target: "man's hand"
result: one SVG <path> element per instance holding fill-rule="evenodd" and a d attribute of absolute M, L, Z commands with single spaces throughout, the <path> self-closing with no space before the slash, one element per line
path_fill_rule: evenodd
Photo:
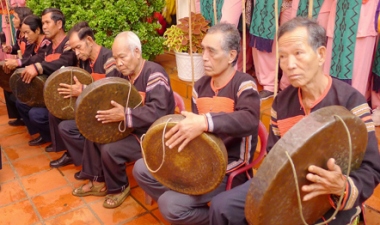
<path fill-rule="evenodd" d="M 112 100 L 111 103 L 114 107 L 108 110 L 101 110 L 97 111 L 97 115 L 95 117 L 97 120 L 103 123 L 108 123 L 115 122 L 124 121 L 125 113 L 125 109 L 123 106 Z"/>
<path fill-rule="evenodd" d="M 8 53 L 11 52 L 11 46 L 6 45 L 2 45 L 2 49 L 4 53 Z"/>
<path fill-rule="evenodd" d="M 165 138 L 170 138 L 166 142 L 166 146 L 172 148 L 180 144 L 179 149 L 178 147 L 178 152 L 182 151 L 189 142 L 195 138 L 203 133 L 206 129 L 205 117 L 202 115 L 198 115 L 190 112 L 182 111 L 181 114 L 186 117 L 186 118 L 181 121 L 172 128 L 165 134 Z"/>
<path fill-rule="evenodd" d="M 3 67 L 4 72 L 8 74 L 9 73 L 13 70 L 17 68 L 18 66 L 18 60 L 16 59 L 6 59 L 4 64 Z"/>
<path fill-rule="evenodd" d="M 335 159 L 330 158 L 327 163 L 328 170 L 315 166 L 311 165 L 308 169 L 309 173 L 306 175 L 306 179 L 314 183 L 302 186 L 302 191 L 308 192 L 303 199 L 305 201 L 309 200 L 319 195 L 330 194 L 338 195 L 338 196 L 342 194 L 342 192 L 345 188 L 346 183 L 346 179 L 342 173 L 341 168 L 335 164 Z"/>
<path fill-rule="evenodd" d="M 82 85 L 76 77 L 76 76 L 73 77 L 75 84 L 71 85 L 69 84 L 61 83 L 59 84 L 60 88 L 57 89 L 60 95 L 64 95 L 64 98 L 76 97 L 80 95 L 82 91 Z"/>
<path fill-rule="evenodd" d="M 21 75 L 22 81 L 29 84 L 33 78 L 37 76 L 38 74 L 34 66 L 35 65 L 28 65 L 30 66 L 26 66 L 24 71 L 23 71 Z"/>

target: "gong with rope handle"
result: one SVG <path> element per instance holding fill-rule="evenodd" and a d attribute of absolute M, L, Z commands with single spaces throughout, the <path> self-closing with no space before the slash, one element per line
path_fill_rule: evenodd
<path fill-rule="evenodd" d="M 142 151 L 145 164 L 152 174 L 155 179 L 165 186 L 175 191 L 191 195 L 201 195 L 210 192 L 218 187 L 225 177 L 228 160 L 227 151 L 223 142 L 220 138 L 213 134 L 209 133 L 204 133 L 189 142 L 181 152 L 178 152 L 178 146 L 171 149 L 164 144 L 163 135 L 178 123 L 186 117 L 178 114 L 175 114 L 162 117 L 154 122 L 148 130 L 146 134 L 142 139 Z"/>
<path fill-rule="evenodd" d="M 94 142 L 103 144 L 117 141 L 122 139 L 129 135 L 134 130 L 131 128 L 126 128 L 124 121 L 104 124 L 95 118 L 98 110 L 108 110 L 112 108 L 111 101 L 112 100 L 126 107 L 126 103 L 129 108 L 134 108 L 142 105 L 142 98 L 137 90 L 128 80 L 117 77 L 109 77 L 98 80 L 88 85 L 83 91 L 77 99 L 75 106 L 75 120 L 80 133 L 89 140 Z"/>
<path fill-rule="evenodd" d="M 11 70 L 9 73 L 5 72 L 3 68 L 5 61 L 1 61 L 0 64 L 0 87 L 4 89 L 4 90 L 8 92 L 12 92 L 10 85 L 9 80 L 11 76 L 14 72 L 16 70 Z"/>
<path fill-rule="evenodd" d="M 26 83 L 22 81 L 21 75 L 24 70 L 24 68 L 20 68 L 15 70 L 11 77 L 9 81 L 11 89 L 16 98 L 21 102 L 31 107 L 44 107 L 45 105 L 43 95 L 43 91 L 45 82 L 48 76 L 46 75 L 39 75 L 33 78 L 30 83 Z"/>
<path fill-rule="evenodd" d="M 362 120 L 342 106 L 328 106 L 320 109 L 303 118 L 289 130 L 285 134 L 273 147 L 263 162 L 252 180 L 246 199 L 245 210 L 246 219 L 251 224 L 281 224 L 285 225 L 289 224 L 303 224 L 300 214 L 298 203 L 297 190 L 291 164 L 294 164 L 299 191 L 303 185 L 307 185 L 311 183 L 306 178 L 309 166 L 314 165 L 326 169 L 328 159 L 333 158 L 345 174 L 349 166 L 354 170 L 359 168 L 365 153 L 368 137 L 366 126 Z M 314 223 L 324 215 L 331 207 L 328 199 L 328 195 L 320 195 L 308 201 L 302 201 L 302 214 L 308 224 Z M 352 159 L 350 166 L 348 161 L 350 152 L 349 147 L 351 141 L 352 151 Z M 306 194 L 300 190 L 300 200 Z M 348 132 L 351 140 L 348 139 Z M 292 158 L 288 159 L 287 154 Z"/>
<path fill-rule="evenodd" d="M 64 95 L 59 94 L 57 89 L 62 87 L 58 84 L 62 83 L 71 85 L 75 85 L 74 75 L 82 85 L 87 85 L 93 82 L 93 79 L 90 73 L 85 70 L 78 67 L 65 67 L 56 71 L 48 77 L 45 83 L 44 88 L 44 98 L 45 104 L 50 113 L 51 113 L 56 117 L 64 120 L 71 119 L 75 118 L 74 110 L 75 104 L 77 97 L 73 96 L 68 98 L 64 98 Z"/>

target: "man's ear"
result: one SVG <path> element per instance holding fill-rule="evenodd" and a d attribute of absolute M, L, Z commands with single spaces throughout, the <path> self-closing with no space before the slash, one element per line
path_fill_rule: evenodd
<path fill-rule="evenodd" d="M 236 50 L 230 50 L 229 57 L 229 63 L 232 64 L 232 62 L 236 59 L 238 54 Z"/>
<path fill-rule="evenodd" d="M 62 22 L 63 21 L 59 20 L 56 22 L 56 26 L 57 25 L 59 29 L 62 29 Z"/>
<path fill-rule="evenodd" d="M 326 56 L 326 48 L 325 46 L 321 46 L 317 49 L 318 61 L 320 66 L 322 66 L 324 64 Z"/>

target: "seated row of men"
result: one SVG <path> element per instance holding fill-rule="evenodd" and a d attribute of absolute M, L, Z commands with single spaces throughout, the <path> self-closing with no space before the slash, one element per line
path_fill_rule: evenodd
<path fill-rule="evenodd" d="M 29 42 L 34 42 L 32 36 L 37 38 L 32 56 L 25 56 L 16 66 L 25 66 L 23 81 L 28 83 L 39 74 L 49 75 L 62 66 L 73 66 L 78 65 L 99 78 L 113 76 L 125 78 L 133 84 L 143 97 L 144 106 L 136 108 L 127 108 L 115 102 L 111 102 L 113 108 L 106 110 L 99 110 L 96 119 L 101 123 L 109 123 L 125 121 L 127 127 L 134 128 L 133 133 L 122 140 L 106 144 L 94 143 L 81 135 L 74 120 L 61 120 L 50 114 L 46 108 L 30 107 L 16 100 L 16 107 L 30 134 L 37 136 L 28 144 L 39 145 L 52 141 L 52 146 L 47 147 L 46 151 L 58 151 L 67 150 L 60 159 L 51 162 L 51 167 L 58 167 L 70 164 L 82 165 L 82 170 L 74 175 L 78 179 L 87 179 L 87 183 L 73 190 L 72 194 L 80 197 L 92 195 L 105 197 L 103 206 L 107 208 L 117 208 L 129 196 L 130 190 L 125 163 L 137 160 L 133 169 L 133 174 L 140 187 L 156 200 L 163 216 L 172 224 L 246 224 L 244 213 L 244 203 L 249 184 L 248 178 L 244 173 L 235 178 L 233 190 L 225 192 L 228 175 L 232 172 L 250 162 L 256 149 L 260 108 L 260 99 L 254 79 L 250 75 L 234 70 L 240 48 L 240 34 L 233 25 L 223 23 L 212 26 L 202 41 L 205 75 L 194 84 L 192 100 L 192 112 L 182 112 L 185 118 L 165 134 L 166 144 L 170 149 L 178 145 L 181 150 L 192 140 L 204 132 L 212 132 L 227 142 L 228 164 L 225 178 L 215 190 L 207 194 L 195 196 L 183 194 L 169 189 L 158 182 L 148 170 L 142 159 L 140 143 L 140 138 L 154 121 L 165 115 L 174 113 L 175 103 L 168 75 L 159 64 L 142 59 L 140 40 L 135 33 L 129 31 L 120 33 L 115 39 L 111 51 L 96 44 L 92 29 L 85 23 L 76 24 L 66 38 L 64 30 L 65 18 L 58 9 L 46 9 L 42 14 L 42 23 L 35 28 L 27 22 L 30 17 L 38 20 L 36 16 L 27 16 L 23 21 L 21 28 Z M 363 162 L 359 169 L 344 177 L 332 158 L 327 165 L 327 169 L 311 166 L 306 178 L 312 183 L 301 188 L 306 193 L 304 201 L 323 194 L 333 196 L 340 195 L 345 188 L 345 201 L 335 219 L 329 224 L 349 224 L 360 211 L 360 205 L 369 197 L 380 180 L 380 157 L 369 108 L 363 96 L 347 84 L 331 78 L 322 71 L 325 54 L 325 31 L 315 22 L 302 18 L 296 18 L 283 25 L 280 29 L 278 37 L 281 69 L 286 72 L 292 85 L 280 93 L 273 103 L 270 132 L 268 140 L 268 152 L 294 123 L 294 119 L 303 117 L 320 108 L 331 105 L 341 105 L 352 111 L 366 123 L 368 132 L 368 143 Z M 65 97 L 78 96 L 85 87 L 76 80 L 74 85 L 62 84 L 57 91 Z M 38 51 L 44 45 L 46 49 L 41 61 Z M 21 64 L 28 58 L 30 64 Z M 45 37 L 32 35 L 44 33 Z M 331 210 L 325 216 L 332 215 Z M 207 205 L 211 200 L 211 208 Z"/>

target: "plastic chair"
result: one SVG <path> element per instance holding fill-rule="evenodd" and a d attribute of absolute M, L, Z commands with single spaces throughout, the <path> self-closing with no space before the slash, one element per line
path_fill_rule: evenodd
<path fill-rule="evenodd" d="M 246 173 L 260 162 L 264 157 L 266 153 L 266 149 L 267 143 L 268 133 L 264 124 L 260 121 L 258 128 L 258 134 L 260 142 L 260 152 L 258 156 L 258 157 L 252 159 L 251 163 L 243 167 L 242 167 L 231 173 L 227 181 L 227 183 L 226 190 L 230 190 L 232 186 L 232 182 L 235 176 L 244 172 L 246 172 Z M 250 178 L 252 177 L 247 177 Z"/>
<path fill-rule="evenodd" d="M 178 108 L 180 112 L 185 110 L 185 105 L 184 101 L 180 95 L 178 93 L 174 92 L 173 92 L 175 103 Z M 152 205 L 152 200 L 151 196 L 150 196 L 145 192 L 144 191 L 145 199 L 145 204 L 150 205 Z"/>

